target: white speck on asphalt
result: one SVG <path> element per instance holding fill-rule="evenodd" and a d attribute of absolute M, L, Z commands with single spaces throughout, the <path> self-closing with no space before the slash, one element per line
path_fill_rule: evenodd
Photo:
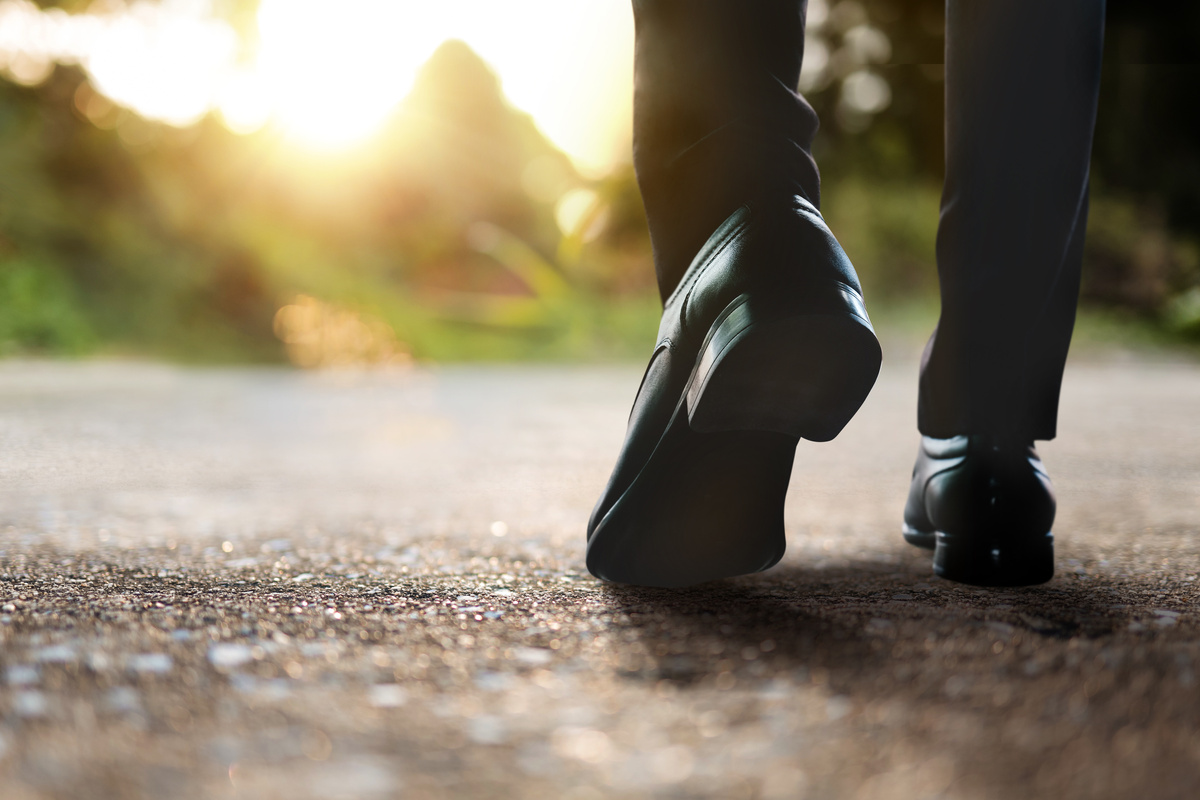
<path fill-rule="evenodd" d="M 396 684 L 376 684 L 368 688 L 368 701 L 371 706 L 377 708 L 395 708 L 405 705 L 408 700 L 408 692 L 404 687 Z"/>
<path fill-rule="evenodd" d="M 234 643 L 219 643 L 211 646 L 208 651 L 208 659 L 213 666 L 220 668 L 234 668 L 249 662 L 253 659 L 252 649 L 246 645 Z"/>
<path fill-rule="evenodd" d="M 39 681 L 39 672 L 36 667 L 28 665 L 13 665 L 8 667 L 6 674 L 7 683 L 10 685 L 19 686 L 37 684 Z"/>
<path fill-rule="evenodd" d="M 126 686 L 118 686 L 111 689 L 104 695 L 104 704 L 108 710 L 119 713 L 128 713 L 140 711 L 142 707 L 140 696 L 134 688 Z"/>
<path fill-rule="evenodd" d="M 173 661 L 170 655 L 163 653 L 147 653 L 130 656 L 129 666 L 134 672 L 148 674 L 165 674 L 172 669 Z"/>
<path fill-rule="evenodd" d="M 503 691 L 508 689 L 514 684 L 515 680 L 511 674 L 499 672 L 485 672 L 480 673 L 475 676 L 474 681 L 475 685 L 483 691 L 492 692 Z"/>
<path fill-rule="evenodd" d="M 56 645 L 43 648 L 35 652 L 35 660 L 44 663 L 67 663 L 75 660 L 77 654 L 75 649 L 68 645 Z"/>
<path fill-rule="evenodd" d="M 44 717 L 48 712 L 49 704 L 46 695 L 39 691 L 33 690 L 23 690 L 15 693 L 12 698 L 12 709 L 19 717 L 30 718 Z"/>
<path fill-rule="evenodd" d="M 849 714 L 853 706 L 852 701 L 847 697 L 840 695 L 835 695 L 827 699 L 825 708 L 827 719 L 831 721 L 837 721 Z"/>
<path fill-rule="evenodd" d="M 508 738 L 507 726 L 502 718 L 492 715 L 482 715 L 469 719 L 467 723 L 467 732 L 470 739 L 475 743 L 487 745 L 494 745 L 503 744 Z"/>
<path fill-rule="evenodd" d="M 399 781 L 385 760 L 360 756 L 328 763 L 319 767 L 311 777 L 311 796 L 323 798 L 352 798 L 364 800 L 371 798 L 392 798 L 398 796 Z"/>
<path fill-rule="evenodd" d="M 541 648 L 523 647 L 514 648 L 514 658 L 522 664 L 529 666 L 541 666 L 547 664 L 552 660 L 553 654 L 550 650 Z"/>

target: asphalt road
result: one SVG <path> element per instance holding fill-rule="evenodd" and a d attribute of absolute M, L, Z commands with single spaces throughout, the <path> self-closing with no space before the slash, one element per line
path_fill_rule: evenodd
<path fill-rule="evenodd" d="M 564 798 L 1191 798 L 1200 789 L 1200 611 L 1200 365 L 1106 357 L 1072 362 L 1065 387 L 1059 439 L 1040 448 L 1059 492 L 1058 575 L 1042 588 L 985 591 L 941 581 L 899 535 L 899 517 L 915 447 L 915 366 L 890 360 L 860 417 L 832 444 L 801 443 L 787 509 L 789 555 L 771 572 L 682 591 L 651 591 L 601 584 L 583 570 L 584 523 L 620 443 L 638 368 L 464 367 L 382 374 L 307 374 L 281 370 L 193 370 L 124 363 L 0 363 L 0 794 L 1 798 Z"/>

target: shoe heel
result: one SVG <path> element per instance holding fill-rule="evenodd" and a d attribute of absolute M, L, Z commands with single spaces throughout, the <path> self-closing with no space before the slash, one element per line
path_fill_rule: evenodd
<path fill-rule="evenodd" d="M 854 311 L 855 299 L 844 297 L 845 308 L 786 314 L 759 309 L 744 294 L 728 306 L 713 325 L 686 395 L 690 426 L 698 432 L 741 430 L 771 431 L 819 442 L 832 440 L 857 412 L 873 386 L 881 364 L 881 349 L 871 326 Z"/>
<path fill-rule="evenodd" d="M 976 536 L 954 536 L 938 531 L 933 560 L 934 571 L 939 577 L 958 582 L 980 586 L 1027 586 L 1045 583 L 1054 576 L 1053 533 L 1032 537 L 1024 537 L 1015 540 Z"/>

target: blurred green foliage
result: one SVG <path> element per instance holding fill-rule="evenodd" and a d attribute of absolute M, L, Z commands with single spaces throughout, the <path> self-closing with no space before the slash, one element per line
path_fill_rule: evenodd
<path fill-rule="evenodd" d="M 658 303 L 643 212 L 631 168 L 623 167 L 601 180 L 585 179 L 544 139 L 528 116 L 507 105 L 495 76 L 465 45 L 451 41 L 437 51 L 387 128 L 367 146 L 342 156 L 304 154 L 269 132 L 237 137 L 211 119 L 182 130 L 145 122 L 115 107 L 98 114 L 83 73 L 63 66 L 36 89 L 0 82 L 0 353 L 130 353 L 202 361 L 282 361 L 290 351 L 280 337 L 334 345 L 346 337 L 318 330 L 281 333 L 276 313 L 299 297 L 316 298 L 328 312 L 295 319 L 362 319 L 358 336 L 386 327 L 415 357 L 428 359 L 617 358 L 643 354 L 657 323 Z M 1083 292 L 1084 303 L 1135 316 L 1163 331 L 1200 338 L 1200 124 L 1191 95 L 1195 65 L 1148 62 L 1175 54 L 1175 33 L 1139 5 L 1112 1 Z M 824 178 L 823 212 L 859 270 L 874 311 L 934 308 L 937 282 L 933 261 L 941 172 L 941 0 L 869 0 L 856 13 L 887 34 L 893 55 L 881 69 L 891 89 L 891 105 L 868 124 L 844 118 L 835 84 L 808 94 L 825 122 L 814 148 Z M 238 1 L 228 13 L 247 19 L 254 3 Z"/>
<path fill-rule="evenodd" d="M 855 175 L 826 185 L 821 209 L 828 223 L 856 267 L 871 302 L 911 301 L 916 298 L 937 296 L 937 277 L 933 261 L 940 197 L 940 186 L 924 181 L 877 180 Z"/>
<path fill-rule="evenodd" d="M 6 350 L 20 348 L 56 353 L 73 354 L 86 352 L 94 343 L 94 335 L 74 286 L 54 265 L 14 258 L 0 262 L 0 346 Z"/>
<path fill-rule="evenodd" d="M 369 320 L 382 320 L 420 358 L 622 357 L 643 347 L 656 315 L 644 220 L 629 174 L 590 184 L 591 209 L 564 235 L 555 219 L 555 201 L 565 192 L 586 187 L 567 158 L 544 139 L 529 117 L 506 104 L 495 76 L 464 44 L 450 41 L 433 56 L 404 106 L 370 146 L 346 155 L 315 155 L 291 148 L 272 133 L 236 136 L 211 119 L 185 130 L 150 124 L 116 108 L 98 125 L 78 111 L 91 91 L 79 71 L 59 67 L 48 82 L 33 89 L 0 82 L 0 314 L 0 344 L 9 352 L 77 353 L 96 348 L 190 360 L 280 361 L 286 351 L 272 330 L 275 312 L 298 295 L 309 295 Z M 595 241 L 588 227 L 603 215 L 605 241 Z"/>

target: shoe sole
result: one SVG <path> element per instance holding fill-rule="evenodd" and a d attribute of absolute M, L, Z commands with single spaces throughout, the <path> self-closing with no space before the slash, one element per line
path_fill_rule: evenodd
<path fill-rule="evenodd" d="M 783 510 L 796 445 L 800 437 L 823 442 L 835 437 L 864 402 L 878 374 L 882 351 L 869 324 L 852 312 L 784 316 L 759 310 L 743 295 L 731 302 L 712 325 L 669 425 L 642 471 L 597 527 L 587 545 L 587 568 L 602 579 L 629 584 L 673 588 L 765 570 L 779 561 L 785 550 Z"/>
<path fill-rule="evenodd" d="M 903 538 L 910 544 L 916 547 L 932 551 L 936 548 L 936 532 L 924 531 L 916 529 L 905 523 L 902 529 Z"/>
<path fill-rule="evenodd" d="M 904 539 L 914 546 L 933 551 L 933 567 L 935 574 L 948 580 L 978 586 L 1029 586 L 1045 583 L 1053 577 L 1054 569 L 1053 533 L 1017 539 L 1005 536 L 954 536 L 941 531 L 923 532 L 905 525 L 903 531 Z"/>
<path fill-rule="evenodd" d="M 677 588 L 765 570 L 777 563 L 784 553 L 783 503 L 787 491 L 797 439 L 771 432 L 726 432 L 698 435 L 688 428 L 686 411 L 680 402 L 670 425 L 641 473 L 597 527 L 587 544 L 586 568 L 601 579 L 624 584 L 669 588 Z"/>

